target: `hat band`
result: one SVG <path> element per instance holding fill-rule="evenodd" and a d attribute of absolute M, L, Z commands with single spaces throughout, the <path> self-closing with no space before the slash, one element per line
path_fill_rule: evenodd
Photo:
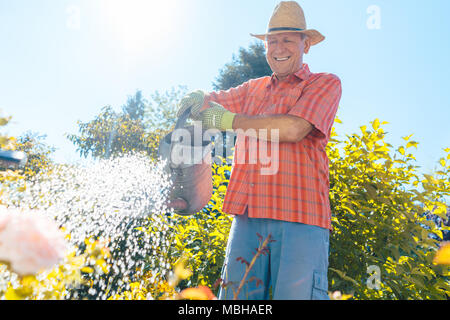
<path fill-rule="evenodd" d="M 305 29 L 296 28 L 288 27 L 282 27 L 278 28 L 271 28 L 267 31 L 270 33 L 270 32 L 279 31 L 304 31 Z"/>

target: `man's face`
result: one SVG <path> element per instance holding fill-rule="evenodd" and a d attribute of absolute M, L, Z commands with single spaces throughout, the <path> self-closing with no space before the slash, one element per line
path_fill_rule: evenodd
<path fill-rule="evenodd" d="M 302 40 L 301 35 L 298 33 L 287 32 L 267 36 L 267 52 L 266 57 L 269 65 L 279 80 L 282 80 L 301 69 L 303 65 L 303 54 L 308 53 L 310 46 L 308 39 Z"/>

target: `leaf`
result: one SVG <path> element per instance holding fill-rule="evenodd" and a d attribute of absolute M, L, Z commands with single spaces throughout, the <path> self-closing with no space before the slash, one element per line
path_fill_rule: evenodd
<path fill-rule="evenodd" d="M 447 207 L 445 203 L 438 203 L 437 202 L 436 207 L 433 211 L 433 214 L 442 217 L 444 219 L 446 219 L 447 211 Z"/>
<path fill-rule="evenodd" d="M 405 151 L 404 146 L 403 148 L 402 146 L 398 148 L 398 151 L 401 153 L 399 154 L 405 155 Z M 397 161 L 399 161 L 398 159 Z"/>
<path fill-rule="evenodd" d="M 380 125 L 380 123 L 379 119 L 375 119 L 372 124 L 373 129 L 376 131 L 377 131 Z"/>
<path fill-rule="evenodd" d="M 386 205 L 392 205 L 392 200 L 388 198 L 381 197 L 380 196 L 379 201 L 385 204 Z"/>
<path fill-rule="evenodd" d="M 409 141 L 410 139 L 413 135 L 413 134 L 410 135 L 406 137 L 401 138 L 405 140 L 405 141 Z"/>
<path fill-rule="evenodd" d="M 4 296 L 6 300 L 22 300 L 26 298 L 27 296 L 21 294 L 13 288 L 11 287 L 9 287 L 5 293 Z"/>
<path fill-rule="evenodd" d="M 89 273 L 89 274 L 94 272 L 94 269 L 91 267 L 86 267 L 88 266 L 84 267 L 81 269 L 81 272 L 85 273 Z"/>
<path fill-rule="evenodd" d="M 351 207 L 350 209 L 351 203 L 349 206 L 343 205 L 341 205 L 342 209 L 344 209 L 351 213 L 352 215 L 356 215 L 356 213 Z"/>
<path fill-rule="evenodd" d="M 450 267 L 450 242 L 445 242 L 436 254 L 434 258 L 433 263 L 439 265 L 449 265 Z"/>
<path fill-rule="evenodd" d="M 385 146 L 378 146 L 374 151 L 376 152 L 380 152 L 384 153 L 389 152 L 389 148 L 388 148 Z"/>
<path fill-rule="evenodd" d="M 439 181 L 437 180 L 432 176 L 427 174 L 423 174 L 423 175 L 429 183 L 437 185 L 438 183 L 439 185 Z"/>
<path fill-rule="evenodd" d="M 373 185 L 368 183 L 364 183 L 364 186 L 367 191 L 368 195 L 369 193 L 370 198 L 375 199 L 377 198 L 377 190 Z"/>
<path fill-rule="evenodd" d="M 419 143 L 415 141 L 411 141 L 407 143 L 406 148 L 414 147 L 417 148 L 418 144 Z"/>
<path fill-rule="evenodd" d="M 180 279 L 184 280 L 190 277 L 192 274 L 191 270 L 185 268 L 187 262 L 185 258 L 181 258 L 179 262 L 176 263 L 174 270 L 175 275 Z"/>
<path fill-rule="evenodd" d="M 367 126 L 363 125 L 365 126 L 362 126 L 360 127 L 361 131 L 363 134 L 366 133 Z"/>

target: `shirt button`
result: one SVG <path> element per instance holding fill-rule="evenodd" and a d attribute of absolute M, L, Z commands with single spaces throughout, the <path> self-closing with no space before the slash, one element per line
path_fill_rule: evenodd
<path fill-rule="evenodd" d="M 251 187 L 254 187 L 254 184 L 252 182 Z"/>

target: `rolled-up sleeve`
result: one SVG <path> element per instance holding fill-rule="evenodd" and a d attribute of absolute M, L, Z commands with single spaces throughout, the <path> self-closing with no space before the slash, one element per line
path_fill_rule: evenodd
<path fill-rule="evenodd" d="M 342 93 L 341 81 L 336 75 L 330 74 L 323 74 L 314 81 L 306 86 L 303 90 L 295 106 L 291 108 L 288 114 L 300 117 L 308 121 L 329 140 L 330 139 L 331 131 L 339 105 Z"/>
<path fill-rule="evenodd" d="M 208 103 L 211 101 L 218 103 L 231 112 L 236 113 L 242 113 L 243 108 L 245 104 L 249 86 L 249 82 L 246 82 L 235 88 L 231 88 L 228 90 L 223 90 L 215 92 L 210 92 L 208 97 L 205 100 L 202 110 L 203 110 L 209 107 Z"/>

